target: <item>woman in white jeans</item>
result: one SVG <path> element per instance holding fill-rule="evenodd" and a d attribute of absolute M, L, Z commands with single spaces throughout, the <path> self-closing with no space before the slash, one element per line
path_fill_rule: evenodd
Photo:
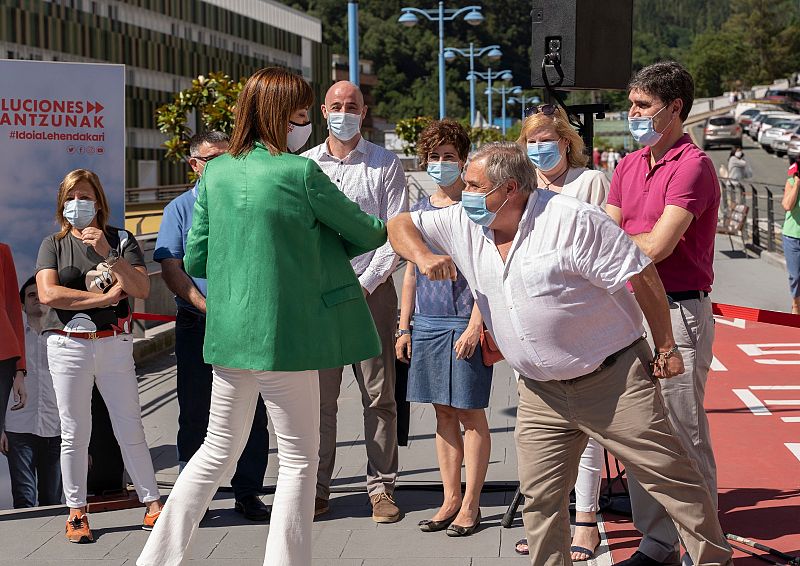
<path fill-rule="evenodd" d="M 70 514 L 66 527 L 66 537 L 70 542 L 87 543 L 94 541 L 86 513 L 88 450 L 91 433 L 91 396 L 95 382 L 107 406 L 124 462 L 139 497 L 147 508 L 142 527 L 147 530 L 151 529 L 161 510 L 160 497 L 142 423 L 137 384 L 132 352 L 131 311 L 127 296 L 146 298 L 149 293 L 149 281 L 142 252 L 132 233 L 108 226 L 109 209 L 101 183 L 96 174 L 88 170 L 79 169 L 68 173 L 60 185 L 57 201 L 57 218 L 61 226 L 61 231 L 44 239 L 37 258 L 36 279 L 40 301 L 51 307 L 42 328 L 47 335 L 47 352 L 61 423 L 61 466 L 65 498 Z"/>
<path fill-rule="evenodd" d="M 554 105 L 547 104 L 529 108 L 517 142 L 523 146 L 537 170 L 537 188 L 558 192 L 600 207 L 604 206 L 609 188 L 609 180 L 604 172 L 586 168 L 589 158 L 584 153 L 584 143 L 570 123 L 564 111 Z M 591 437 L 580 459 L 578 477 L 575 485 L 576 503 L 575 529 L 570 549 L 572 561 L 591 560 L 601 541 L 596 519 L 604 449 Z M 516 544 L 517 553 L 528 554 L 527 541 L 523 539 Z"/>
<path fill-rule="evenodd" d="M 311 533 L 318 462 L 320 405 L 318 369 L 345 366 L 380 354 L 380 342 L 362 290 L 348 259 L 382 245 L 387 238 L 383 223 L 346 198 L 312 160 L 292 154 L 305 144 L 310 134 L 309 110 L 314 92 L 303 78 L 276 67 L 252 74 L 239 96 L 229 152 L 207 163 L 201 178 L 184 260 L 188 275 L 207 279 L 207 320 L 203 359 L 213 367 L 211 407 L 206 439 L 181 473 L 165 505 L 163 513 L 136 563 L 140 566 L 175 566 L 182 563 L 189 543 L 223 476 L 233 469 L 247 441 L 259 392 L 262 396 L 276 435 L 280 464 L 264 560 L 266 566 L 311 566 Z"/>

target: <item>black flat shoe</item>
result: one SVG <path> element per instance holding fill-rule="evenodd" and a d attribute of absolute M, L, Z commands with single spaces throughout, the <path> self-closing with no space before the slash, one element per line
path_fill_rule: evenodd
<path fill-rule="evenodd" d="M 270 508 L 266 505 L 255 495 L 251 495 L 238 500 L 236 500 L 234 510 L 239 513 L 243 514 L 246 519 L 253 521 L 266 521 L 270 518 L 271 512 Z"/>
<path fill-rule="evenodd" d="M 451 537 L 464 537 L 472 535 L 480 524 L 481 520 L 481 514 L 479 509 L 479 511 L 474 524 L 468 527 L 452 524 L 446 529 L 446 534 Z"/>
<path fill-rule="evenodd" d="M 447 528 L 453 521 L 457 516 L 460 510 L 457 510 L 452 516 L 440 521 L 428 520 L 423 520 L 418 523 L 420 530 L 424 532 L 435 532 L 443 530 Z"/>

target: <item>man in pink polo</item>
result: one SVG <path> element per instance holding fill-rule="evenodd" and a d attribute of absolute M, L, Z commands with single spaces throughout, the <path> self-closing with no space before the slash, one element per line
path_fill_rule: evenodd
<path fill-rule="evenodd" d="M 699 469 L 715 502 L 717 495 L 716 470 L 707 417 L 703 405 L 706 381 L 712 360 L 714 324 L 709 294 L 713 281 L 713 258 L 720 190 L 713 163 L 691 140 L 683 125 L 693 104 L 694 80 L 684 67 L 674 62 L 658 62 L 639 71 L 629 83 L 629 125 L 631 133 L 643 148 L 626 156 L 615 169 L 607 202 L 606 211 L 655 263 L 668 296 L 673 332 L 686 369 L 682 375 L 659 381 L 671 424 Z M 680 560 L 680 543 L 677 530 L 665 510 L 631 476 L 629 482 L 635 527 L 644 534 L 638 550 L 630 559 L 621 562 L 625 566 L 657 566 L 678 564 Z M 686 554 L 682 562 L 692 564 Z"/>

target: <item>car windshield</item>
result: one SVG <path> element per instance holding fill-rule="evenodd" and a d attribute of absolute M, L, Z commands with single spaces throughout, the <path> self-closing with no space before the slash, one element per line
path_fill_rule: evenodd
<path fill-rule="evenodd" d="M 740 118 L 742 116 L 747 116 L 751 117 L 761 112 L 762 111 L 757 109 L 751 108 L 753 109 L 748 109 L 744 111 L 740 114 Z"/>
<path fill-rule="evenodd" d="M 715 126 L 727 126 L 735 124 L 735 119 L 731 116 L 723 116 L 719 117 L 709 118 L 709 124 Z"/>
<path fill-rule="evenodd" d="M 779 122 L 774 125 L 774 128 L 779 129 L 793 129 L 797 127 L 799 122 L 795 121 L 785 121 L 783 122 Z"/>

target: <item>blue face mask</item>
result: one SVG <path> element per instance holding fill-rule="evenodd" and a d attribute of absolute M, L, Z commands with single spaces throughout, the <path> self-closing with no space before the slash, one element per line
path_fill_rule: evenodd
<path fill-rule="evenodd" d="M 444 161 L 438 161 L 434 162 L 429 162 L 427 168 L 427 173 L 439 186 L 448 187 L 454 184 L 459 178 L 461 174 L 461 169 L 458 162 Z"/>
<path fill-rule="evenodd" d="M 63 216 L 74 228 L 81 230 L 90 225 L 96 214 L 95 202 L 90 200 L 78 200 L 74 199 L 66 202 L 63 209 Z"/>
<path fill-rule="evenodd" d="M 537 168 L 543 171 L 549 171 L 557 167 L 561 160 L 561 155 L 557 141 L 543 141 L 545 142 L 531 143 L 527 143 L 527 154 L 529 158 Z"/>
<path fill-rule="evenodd" d="M 663 138 L 663 131 L 665 131 L 671 126 L 672 119 L 667 125 L 662 132 L 655 131 L 653 124 L 654 118 L 667 107 L 665 106 L 652 116 L 644 117 L 632 117 L 628 119 L 629 130 L 636 141 L 643 145 L 652 146 L 658 143 Z"/>
<path fill-rule="evenodd" d="M 353 114 L 342 112 L 329 112 L 327 121 L 329 131 L 333 136 L 342 141 L 348 141 L 354 138 L 360 132 L 361 118 L 360 114 Z"/>
<path fill-rule="evenodd" d="M 499 210 L 507 203 L 508 199 L 494 212 L 487 209 L 486 202 L 487 197 L 499 188 L 499 186 L 486 193 L 481 193 L 466 191 L 462 191 L 462 199 L 461 203 L 470 220 L 481 226 L 488 227 L 493 223 Z"/>

